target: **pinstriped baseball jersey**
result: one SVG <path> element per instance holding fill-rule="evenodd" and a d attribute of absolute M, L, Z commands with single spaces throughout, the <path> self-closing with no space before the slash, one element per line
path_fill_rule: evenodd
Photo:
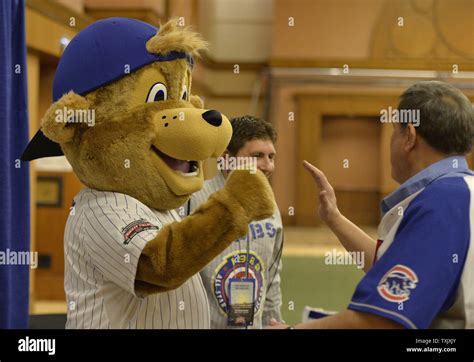
<path fill-rule="evenodd" d="M 120 193 L 83 189 L 74 199 L 73 208 L 67 221 L 64 240 L 65 262 L 65 289 L 68 308 L 66 328 L 93 329 L 121 328 L 130 329 L 160 329 L 209 328 L 209 307 L 205 290 L 200 275 L 196 274 L 176 290 L 139 298 L 135 293 L 134 282 L 139 258 L 146 243 L 155 238 L 160 229 L 166 224 L 181 220 L 175 211 L 160 212 L 152 209 L 132 197 Z"/>
<path fill-rule="evenodd" d="M 281 321 L 281 302 L 280 273 L 282 266 L 281 257 L 283 238 L 282 224 L 280 215 L 277 210 L 271 218 L 254 222 L 249 225 L 249 250 L 247 256 L 247 236 L 235 241 L 231 245 L 204 268 L 200 273 L 209 299 L 211 318 L 211 328 L 217 329 L 227 328 L 228 285 L 229 279 L 245 277 L 247 259 L 249 267 L 249 276 L 255 279 L 256 283 L 255 294 L 254 324 L 251 328 L 261 328 L 269 324 L 271 317 Z M 190 202 L 190 207 L 192 211 L 208 199 L 210 195 L 224 186 L 226 180 L 220 171 L 216 177 L 205 182 L 204 188 L 193 195 Z"/>

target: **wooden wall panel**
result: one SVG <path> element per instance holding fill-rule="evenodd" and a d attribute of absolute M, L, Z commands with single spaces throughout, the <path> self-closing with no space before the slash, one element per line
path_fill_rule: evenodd
<path fill-rule="evenodd" d="M 452 71 L 453 64 L 457 64 L 460 70 L 470 71 L 474 69 L 472 40 L 474 33 L 473 21 L 474 5 L 473 0 L 424 0 L 420 1 L 396 0 L 298 0 L 274 0 L 274 23 L 271 60 L 272 66 L 291 67 L 340 67 L 344 64 L 349 64 L 351 68 L 406 69 L 432 69 Z M 294 19 L 291 27 L 289 18 Z"/>
<path fill-rule="evenodd" d="M 79 30 L 77 27 L 70 27 L 66 24 L 60 24 L 35 11 L 28 8 L 26 10 L 26 40 L 28 48 L 34 49 L 43 53 L 53 56 L 59 57 L 62 53 L 62 49 L 60 45 L 60 38 L 65 37 L 72 39 Z M 48 36 L 45 36 L 44 29 L 47 29 Z"/>
<path fill-rule="evenodd" d="M 380 130 L 382 126 L 377 117 L 361 117 L 339 116 L 335 117 L 323 117 L 323 129 L 320 150 L 320 167 L 325 173 L 328 179 L 335 189 L 339 208 L 344 215 L 357 224 L 371 225 L 379 222 L 379 214 L 378 207 L 380 184 Z"/>
<path fill-rule="evenodd" d="M 379 151 L 380 145 L 380 132 L 381 124 L 377 118 L 369 117 L 358 117 L 339 116 L 335 117 L 323 117 L 320 166 L 324 171 L 334 188 L 346 190 L 373 191 L 378 191 L 380 183 L 379 177 L 380 159 Z"/>
<path fill-rule="evenodd" d="M 390 142 L 393 126 L 394 125 L 386 123 L 381 125 L 380 148 L 380 187 L 381 195 L 386 195 L 398 187 L 398 184 L 392 179 L 391 174 L 390 151 Z"/>
<path fill-rule="evenodd" d="M 297 136 L 297 158 L 296 162 L 297 170 L 296 174 L 297 182 L 295 213 L 295 221 L 297 225 L 312 225 L 314 221 L 315 210 L 317 195 L 313 180 L 302 165 L 303 159 L 311 163 L 317 165 L 319 165 L 321 140 L 322 122 L 321 114 L 308 102 L 302 102 L 299 108 L 297 118 L 298 125 Z"/>
<path fill-rule="evenodd" d="M 308 226 L 314 226 L 320 224 L 317 215 L 317 194 L 313 181 L 301 165 L 304 158 L 320 167 L 321 147 L 324 147 L 322 136 L 322 116 L 338 116 L 345 115 L 349 117 L 371 117 L 378 118 L 381 110 L 389 106 L 396 107 L 397 97 L 393 95 L 380 94 L 375 93 L 362 95 L 356 94 L 302 94 L 296 96 L 297 112 L 297 138 L 295 142 L 297 149 L 297 159 L 293 162 L 296 166 L 295 209 L 295 221 L 297 225 Z M 360 200 L 364 193 L 368 198 L 368 204 L 373 205 L 377 204 L 373 200 L 380 201 L 380 190 L 378 186 L 377 189 L 362 190 L 360 189 L 338 190 L 341 194 L 343 206 L 354 218 L 364 222 L 378 220 L 378 213 L 377 208 L 368 215 L 364 204 L 359 211 L 353 211 L 355 206 L 354 200 Z M 291 170 L 286 177 L 292 177 Z M 380 165 L 375 165 L 376 169 L 380 169 Z M 281 179 L 277 182 L 286 182 Z"/>
<path fill-rule="evenodd" d="M 377 225 L 380 220 L 380 213 L 379 209 L 380 195 L 379 191 L 364 191 L 352 190 L 348 191 L 336 189 L 336 197 L 338 202 L 338 206 L 341 212 L 350 220 L 359 226 L 364 225 L 370 226 Z"/>
<path fill-rule="evenodd" d="M 38 177 L 59 177 L 62 181 L 63 188 L 61 196 L 62 200 L 60 207 L 50 207 L 38 206 L 36 213 L 36 249 L 40 256 L 49 256 L 51 261 L 50 268 L 36 268 L 35 289 L 36 299 L 64 299 L 64 288 L 63 284 L 64 272 L 64 256 L 63 241 L 65 225 L 74 196 L 78 193 L 83 186 L 74 174 L 70 172 L 38 172 Z"/>

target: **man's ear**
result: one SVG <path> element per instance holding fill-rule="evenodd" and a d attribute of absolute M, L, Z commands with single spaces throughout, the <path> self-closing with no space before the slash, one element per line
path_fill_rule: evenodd
<path fill-rule="evenodd" d="M 42 125 L 42 130 L 46 137 L 59 144 L 68 142 L 72 140 L 76 130 L 79 125 L 74 118 L 76 111 L 87 111 L 90 107 L 89 101 L 85 98 L 71 91 L 60 98 L 59 100 L 52 104 L 44 116 L 41 121 Z"/>
<path fill-rule="evenodd" d="M 204 104 L 202 100 L 199 96 L 190 94 L 190 102 L 195 108 L 202 109 L 204 108 Z"/>
<path fill-rule="evenodd" d="M 415 146 L 417 141 L 417 133 L 415 128 L 412 123 L 408 123 L 405 130 L 406 134 L 405 146 L 405 150 L 408 151 L 412 150 Z"/>

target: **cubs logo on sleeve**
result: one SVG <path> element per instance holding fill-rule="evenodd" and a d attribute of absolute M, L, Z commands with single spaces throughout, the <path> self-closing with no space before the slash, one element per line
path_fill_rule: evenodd
<path fill-rule="evenodd" d="M 410 297 L 411 290 L 416 288 L 418 282 L 418 278 L 416 274 L 413 270 L 406 266 L 399 264 L 388 271 L 381 279 L 377 287 L 378 292 L 386 301 L 397 303 L 407 301 Z"/>

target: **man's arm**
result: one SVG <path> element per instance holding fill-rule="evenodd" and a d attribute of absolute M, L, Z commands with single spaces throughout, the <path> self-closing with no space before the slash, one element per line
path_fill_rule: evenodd
<path fill-rule="evenodd" d="M 337 217 L 326 222 L 327 224 L 340 241 L 344 247 L 349 252 L 363 252 L 364 260 L 364 264 L 363 269 L 366 273 L 372 266 L 375 254 L 376 245 L 376 241 L 373 239 L 360 228 L 340 213 Z"/>
<path fill-rule="evenodd" d="M 370 313 L 361 312 L 347 309 L 334 315 L 299 324 L 292 327 L 295 329 L 400 329 L 404 328 L 401 324 L 386 318 Z M 290 326 L 274 321 L 272 321 L 270 329 L 286 329 Z"/>
<path fill-rule="evenodd" d="M 364 271 L 366 272 L 371 268 L 375 255 L 376 241 L 348 219 L 337 209 L 337 202 L 334 190 L 323 172 L 308 162 L 304 160 L 304 166 L 309 172 L 314 179 L 319 191 L 319 216 L 325 222 L 338 238 L 344 247 L 349 252 L 363 252 L 364 258 Z"/>

